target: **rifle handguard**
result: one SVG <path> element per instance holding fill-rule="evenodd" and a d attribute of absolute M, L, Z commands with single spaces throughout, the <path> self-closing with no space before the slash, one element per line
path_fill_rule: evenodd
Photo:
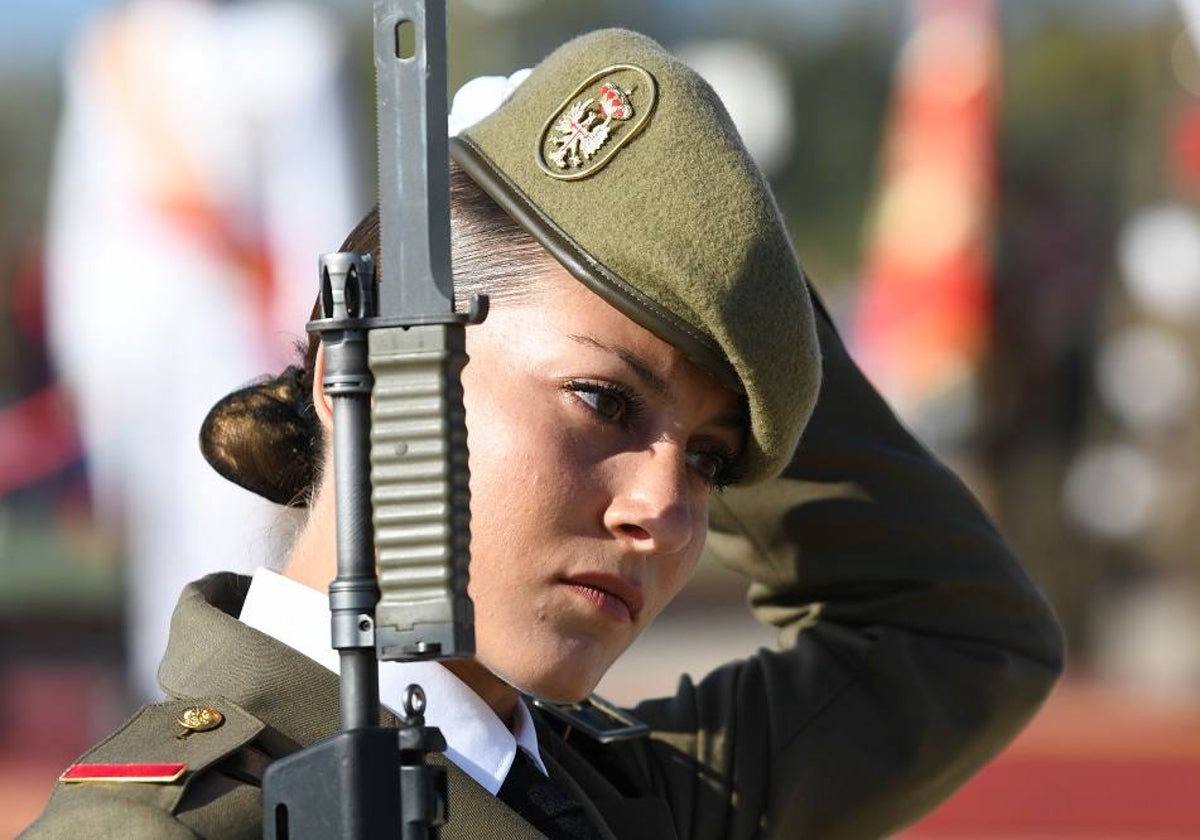
<path fill-rule="evenodd" d="M 471 656 L 474 652 L 473 609 L 467 593 L 469 556 L 469 480 L 461 372 L 467 360 L 462 324 L 436 324 L 415 327 L 375 329 L 369 333 L 369 364 L 375 379 L 371 440 L 371 477 L 380 600 L 376 608 L 376 649 L 380 660 L 411 660 Z"/>

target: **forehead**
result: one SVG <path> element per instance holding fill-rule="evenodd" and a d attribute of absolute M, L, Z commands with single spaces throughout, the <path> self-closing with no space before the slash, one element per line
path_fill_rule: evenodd
<path fill-rule="evenodd" d="M 657 336 L 609 304 L 555 263 L 540 273 L 531 293 L 516 301 L 505 301 L 495 308 L 483 325 L 494 319 L 493 331 L 506 333 L 505 344 L 540 344 L 553 339 L 559 352 L 593 359 L 608 358 L 626 367 L 654 392 L 679 396 L 685 392 L 724 404 L 726 412 L 741 411 L 743 400 L 723 385 L 718 379 L 671 344 Z"/>

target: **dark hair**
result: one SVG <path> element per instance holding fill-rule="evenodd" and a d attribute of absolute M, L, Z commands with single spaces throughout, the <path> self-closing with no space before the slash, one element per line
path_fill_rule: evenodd
<path fill-rule="evenodd" d="M 312 400 L 313 371 L 320 337 L 313 333 L 297 346 L 302 360 L 274 377 L 258 380 L 221 399 L 210 411 L 200 429 L 200 449 L 212 467 L 224 477 L 278 504 L 301 508 L 308 505 L 324 460 L 324 439 Z M 458 306 L 475 294 L 487 294 L 493 304 L 529 299 L 544 287 L 540 280 L 558 263 L 457 166 L 452 163 L 450 173 L 452 269 Z M 338 250 L 372 254 L 379 265 L 379 213 L 377 205 L 352 230 Z"/>

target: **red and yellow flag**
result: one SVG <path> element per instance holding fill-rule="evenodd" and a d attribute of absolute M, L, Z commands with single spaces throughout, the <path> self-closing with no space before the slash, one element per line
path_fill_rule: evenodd
<path fill-rule="evenodd" d="M 881 182 L 869 223 L 862 281 L 850 333 L 853 352 L 866 373 L 903 416 L 914 417 L 925 404 L 970 385 L 989 340 L 990 302 L 990 234 L 994 197 L 994 111 L 999 92 L 998 33 L 993 0 L 913 0 L 912 29 L 901 54 L 882 155 Z"/>

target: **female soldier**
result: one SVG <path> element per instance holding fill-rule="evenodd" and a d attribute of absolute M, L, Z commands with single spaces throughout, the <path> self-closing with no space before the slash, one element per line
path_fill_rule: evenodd
<path fill-rule="evenodd" d="M 487 291 L 494 303 L 487 321 L 468 330 L 469 363 L 463 376 L 471 444 L 472 565 L 478 656 L 460 664 L 384 665 L 379 678 L 385 707 L 413 679 L 423 683 L 448 745 L 452 814 L 445 837 L 878 837 L 926 813 L 1006 743 L 1042 700 L 1060 669 L 1059 634 L 1045 604 L 965 490 L 904 431 L 850 362 L 822 309 L 813 307 L 772 198 L 713 93 L 696 75 L 641 35 L 611 30 L 573 40 L 546 59 L 497 111 L 452 142 L 454 270 L 460 291 Z M 258 784 L 267 762 L 337 731 L 337 693 L 323 590 L 334 574 L 332 483 L 322 452 L 331 420 L 319 383 L 323 358 L 311 342 L 304 365 L 222 401 L 204 428 L 206 454 L 223 474 L 281 504 L 305 500 L 311 514 L 282 575 L 211 576 L 184 590 L 159 678 L 170 700 L 147 708 L 82 760 L 89 763 L 172 762 L 186 764 L 184 775 L 168 783 L 61 785 L 29 836 L 214 836 L 260 836 Z M 556 701 L 577 702 L 691 576 L 712 522 L 708 545 L 721 561 L 751 577 L 750 601 L 760 618 L 780 628 L 781 650 L 759 652 L 629 711 L 650 734 L 606 745 L 527 706 L 518 689 Z M 347 251 L 377 246 L 376 220 L 368 217 L 349 238 Z M 222 723 L 179 738 L 187 713 Z"/>

